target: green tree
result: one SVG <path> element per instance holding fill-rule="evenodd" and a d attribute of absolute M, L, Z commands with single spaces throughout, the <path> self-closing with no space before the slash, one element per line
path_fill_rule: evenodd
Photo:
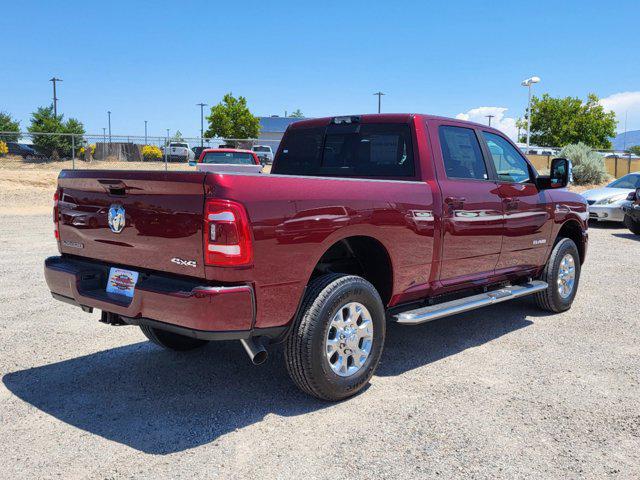
<path fill-rule="evenodd" d="M 236 139 L 255 138 L 259 135 L 260 130 L 259 119 L 251 113 L 247 106 L 246 98 L 241 96 L 235 98 L 231 93 L 227 93 L 223 98 L 222 102 L 212 107 L 210 115 L 206 118 L 209 124 L 208 128 L 204 136 L 208 138 L 217 137 Z"/>
<path fill-rule="evenodd" d="M 589 94 L 585 103 L 577 97 L 554 98 L 545 93 L 541 98 L 533 97 L 531 109 L 531 142 L 536 145 L 545 146 L 562 147 L 566 145 L 581 142 L 593 148 L 600 149 L 607 149 L 611 147 L 610 138 L 614 136 L 617 123 L 614 112 L 605 112 L 604 108 L 600 105 L 598 97 L 594 94 Z"/>
<path fill-rule="evenodd" d="M 525 116 L 522 118 L 518 118 L 516 121 L 515 125 L 519 132 L 519 137 L 517 141 L 522 143 L 526 142 L 527 121 Z"/>
<path fill-rule="evenodd" d="M 20 130 L 19 121 L 13 119 L 9 113 L 4 112 L 0 112 L 0 132 L 19 132 Z M 11 134 L 0 134 L 0 140 L 4 142 L 17 142 L 19 138 L 18 134 L 15 135 Z"/>
<path fill-rule="evenodd" d="M 640 145 L 636 145 L 629 148 L 628 149 L 630 152 L 636 155 L 640 156 Z"/>
<path fill-rule="evenodd" d="M 172 142 L 183 142 L 184 140 L 184 138 L 180 130 L 177 130 L 171 139 Z"/>
<path fill-rule="evenodd" d="M 85 131 L 83 124 L 76 119 L 70 117 L 65 123 L 63 114 L 55 116 L 53 110 L 53 106 L 47 107 L 39 107 L 37 111 L 32 113 L 31 124 L 27 130 L 32 133 L 49 133 L 74 134 L 76 150 L 80 148 Z M 59 155 L 57 156 L 67 157 L 71 156 L 72 148 L 72 138 L 68 135 L 34 135 L 33 142 L 37 149 L 44 154 L 48 156 Z"/>
<path fill-rule="evenodd" d="M 304 114 L 303 113 L 300 109 L 297 109 L 291 113 L 290 116 L 290 117 L 295 118 L 304 118 Z"/>

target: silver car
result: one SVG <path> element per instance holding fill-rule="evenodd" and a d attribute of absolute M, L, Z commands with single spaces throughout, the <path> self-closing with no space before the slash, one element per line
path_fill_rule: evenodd
<path fill-rule="evenodd" d="M 624 213 L 622 210 L 622 206 L 625 202 L 629 193 L 633 192 L 636 188 L 640 188 L 640 172 L 635 172 L 626 175 L 612 182 L 605 187 L 586 191 L 581 194 L 588 202 L 590 219 L 602 221 L 609 221 L 622 222 L 624 218 Z"/>

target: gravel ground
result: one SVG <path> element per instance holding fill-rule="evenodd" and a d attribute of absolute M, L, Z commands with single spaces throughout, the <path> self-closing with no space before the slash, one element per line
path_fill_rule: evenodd
<path fill-rule="evenodd" d="M 42 259 L 56 252 L 50 216 L 0 216 L 0 470 L 2 478 L 334 478 L 640 478 L 640 303 L 637 274 L 640 270 L 640 242 L 625 229 L 592 227 L 589 256 L 574 307 L 562 315 L 549 315 L 536 309 L 528 298 L 416 327 L 390 325 L 383 360 L 369 388 L 357 397 L 338 404 L 321 403 L 297 391 L 288 378 L 278 350 L 263 367 L 252 367 L 239 343 L 215 343 L 201 351 L 181 354 L 162 351 L 148 343 L 136 327 L 110 327 L 97 323 L 98 316 L 52 300 L 42 277 Z"/>

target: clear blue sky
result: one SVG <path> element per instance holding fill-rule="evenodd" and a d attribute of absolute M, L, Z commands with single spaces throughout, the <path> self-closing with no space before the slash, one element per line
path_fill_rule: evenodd
<path fill-rule="evenodd" d="M 273 1 L 213 2 L 148 2 L 126 1 L 92 2 L 78 1 L 3 2 L 0 26 L 3 48 L 0 72 L 0 109 L 12 113 L 26 128 L 31 111 L 51 102 L 51 75 L 61 77 L 59 111 L 83 121 L 89 133 L 101 133 L 107 122 L 106 111 L 111 109 L 113 134 L 144 134 L 144 120 L 149 120 L 149 133 L 162 135 L 167 127 L 193 137 L 199 133 L 199 102 L 217 103 L 226 91 L 247 97 L 251 110 L 258 115 L 285 114 L 299 107 L 308 117 L 373 112 L 376 107 L 375 91 L 383 90 L 383 112 L 421 112 L 453 116 L 480 107 L 506 107 L 505 117 L 520 117 L 526 104 L 526 91 L 519 82 L 534 74 L 543 79 L 534 92 L 585 97 L 589 91 L 605 97 L 628 91 L 631 96 L 616 97 L 615 107 L 629 112 L 629 129 L 640 129 L 640 30 L 640 1 L 615 2 L 539 0 L 532 2 L 504 1 L 330 2 Z"/>

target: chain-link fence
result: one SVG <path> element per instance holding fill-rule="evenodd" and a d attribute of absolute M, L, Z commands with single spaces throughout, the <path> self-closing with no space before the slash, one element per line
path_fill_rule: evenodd
<path fill-rule="evenodd" d="M 40 167 L 48 169 L 157 169 L 174 170 L 187 168 L 189 162 L 197 160 L 202 150 L 206 148 L 225 148 L 254 149 L 263 163 L 267 164 L 271 162 L 279 144 L 279 140 L 253 139 L 236 139 L 163 136 L 110 135 L 106 132 L 101 135 L 89 134 L 79 135 L 56 133 L 0 132 L 0 140 L 6 144 L 8 152 L 0 160 L 4 167 L 19 168 L 23 166 Z"/>
<path fill-rule="evenodd" d="M 265 164 L 270 163 L 277 150 L 280 139 L 237 139 L 161 136 L 109 135 L 106 131 L 101 135 L 90 134 L 84 135 L 18 132 L 0 132 L 0 141 L 6 142 L 8 151 L 0 160 L 0 164 L 6 168 L 40 167 L 50 170 L 67 168 L 72 169 L 112 169 L 179 170 L 188 168 L 188 162 L 197 160 L 203 148 L 219 148 L 224 147 L 256 150 L 257 154 Z M 605 167 L 611 176 L 618 178 L 631 172 L 640 171 L 640 158 L 627 151 L 599 150 L 604 159 Z M 548 173 L 552 159 L 559 155 L 560 148 L 531 146 L 525 153 L 536 169 L 541 173 Z"/>

